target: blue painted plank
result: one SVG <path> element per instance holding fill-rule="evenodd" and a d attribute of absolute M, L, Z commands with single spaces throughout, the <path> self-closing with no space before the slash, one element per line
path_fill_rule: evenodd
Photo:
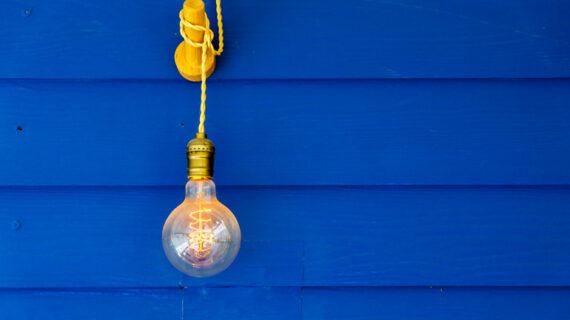
<path fill-rule="evenodd" d="M 217 147 L 216 180 L 219 185 L 374 185 L 397 184 L 457 185 L 484 184 L 570 184 L 570 80 L 474 81 L 377 81 L 210 81 L 209 88 L 206 130 Z M 144 81 L 140 82 L 90 81 L 1 81 L 0 89 L 0 143 L 2 147 L 0 185 L 182 185 L 186 179 L 185 145 L 194 135 L 199 112 L 199 87 L 182 81 Z"/>
<path fill-rule="evenodd" d="M 570 21 L 567 17 L 570 2 L 561 0 L 492 1 L 441 1 L 401 0 L 388 2 L 372 1 L 281 0 L 277 1 L 245 0 L 223 2 L 226 45 L 224 54 L 220 59 L 214 77 L 220 79 L 285 78 L 497 78 L 570 77 Z M 180 78 L 173 61 L 174 50 L 180 41 L 178 15 L 183 1 L 123 1 L 16 0 L 0 2 L 0 78 L 138 78 Z M 210 16 L 214 23 L 213 0 L 207 0 Z"/>
<path fill-rule="evenodd" d="M 78 291 L 73 291 L 64 289 L 54 290 L 0 290 L 0 313 L 2 319 L 19 320 L 37 319 L 48 320 L 70 320 L 83 319 L 87 320 L 114 319 L 120 319 L 177 320 L 182 319 L 182 306 L 183 292 L 177 288 L 172 289 L 129 289 L 95 290 L 90 289 Z"/>
<path fill-rule="evenodd" d="M 253 320 L 257 319 L 270 320 L 276 320 L 281 319 L 285 320 L 296 319 L 300 319 L 301 313 L 301 288 L 291 287 L 283 287 L 279 288 L 269 287 L 242 287 L 240 288 L 189 288 L 184 290 L 184 319 L 244 319 Z"/>
<path fill-rule="evenodd" d="M 177 288 L 167 289 L 85 289 L 72 291 L 67 289 L 43 290 L 0 290 L 0 311 L 2 319 L 18 320 L 23 319 L 63 320 L 70 319 L 162 319 L 166 320 L 185 319 L 262 319 L 266 320 L 289 319 L 298 319 L 301 314 L 301 289 L 290 287 L 275 288 L 267 287 L 231 287 L 227 288 L 186 288 L 182 291 Z"/>
<path fill-rule="evenodd" d="M 244 234 L 240 252 L 232 265 L 223 273 L 215 277 L 200 279 L 188 277 L 177 271 L 167 260 L 163 252 L 161 238 L 162 227 L 168 215 L 184 198 L 183 189 L 125 189 L 103 188 L 88 189 L 65 188 L 53 189 L 2 190 L 0 202 L 11 207 L 0 214 L 5 227 L 0 233 L 0 249 L 8 263 L 0 267 L 0 287 L 18 288 L 24 287 L 143 287 L 239 285 L 286 285 L 302 282 L 302 265 L 303 245 L 302 241 L 273 240 L 259 241 Z M 249 232 L 247 226 L 242 226 L 242 232 Z"/>
<path fill-rule="evenodd" d="M 168 264 L 162 251 L 160 237 L 162 225 L 168 214 L 183 199 L 182 186 L 176 188 L 96 187 L 29 188 L 0 188 L 0 225 L 0 251 L 5 260 L 0 266 L 0 287 L 47 287 L 230 286 L 436 286 L 570 286 L 570 188 L 566 187 L 277 187 L 229 187 L 219 189 L 219 199 L 234 212 L 241 226 L 244 243 L 236 262 L 221 275 L 203 280 L 184 277 Z"/>
<path fill-rule="evenodd" d="M 570 308 L 567 302 L 570 298 L 570 290 L 551 288 L 357 288 L 303 288 L 301 293 L 301 288 L 214 288 L 160 289 L 65 290 L 0 290 L 0 310 L 3 318 L 14 320 L 23 319 L 119 319 L 182 319 L 182 312 L 185 319 L 328 319 L 408 319 L 412 318 L 433 319 L 567 319 L 570 314 Z"/>
<path fill-rule="evenodd" d="M 303 319 L 310 319 L 314 320 L 323 319 L 330 320 L 353 319 L 365 320 L 388 319 L 548 319 L 570 319 L 570 290 L 566 288 L 562 289 L 548 288 L 397 288 L 304 288 L 303 293 Z"/>

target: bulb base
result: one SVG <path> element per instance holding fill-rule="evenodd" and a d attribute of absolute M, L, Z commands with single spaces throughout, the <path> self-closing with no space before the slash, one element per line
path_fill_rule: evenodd
<path fill-rule="evenodd" d="M 205 180 L 213 178 L 215 149 L 214 144 L 208 139 L 206 133 L 197 133 L 196 138 L 190 141 L 187 146 L 188 174 L 188 178 L 191 180 Z"/>

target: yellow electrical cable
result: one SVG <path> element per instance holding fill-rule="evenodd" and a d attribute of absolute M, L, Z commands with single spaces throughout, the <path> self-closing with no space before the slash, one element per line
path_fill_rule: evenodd
<path fill-rule="evenodd" d="M 206 99 L 206 69 L 205 65 L 207 56 L 207 51 L 211 50 L 214 55 L 220 55 L 223 51 L 223 29 L 221 7 L 221 0 L 216 0 L 216 6 L 218 26 L 218 41 L 219 45 L 217 51 L 213 46 L 212 41 L 214 37 L 213 31 L 210 28 L 210 21 L 205 13 L 205 26 L 195 25 L 184 19 L 183 10 L 181 10 L 179 15 L 180 19 L 180 33 L 184 39 L 184 41 L 197 48 L 202 47 L 201 68 L 201 100 L 200 111 L 201 109 L 200 120 L 198 130 L 199 133 L 204 133 L 205 111 L 206 107 L 205 103 Z M 203 42 L 198 43 L 192 41 L 185 33 L 184 26 L 195 30 L 204 32 Z"/>

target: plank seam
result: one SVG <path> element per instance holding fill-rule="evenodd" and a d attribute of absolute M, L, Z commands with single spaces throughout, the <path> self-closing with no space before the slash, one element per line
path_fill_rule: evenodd
<path fill-rule="evenodd" d="M 513 290 L 570 290 L 570 286 L 566 285 L 560 286 L 491 286 L 487 285 L 481 286 L 450 286 L 446 285 L 442 286 L 435 285 L 429 286 L 354 286 L 347 285 L 327 286 L 271 286 L 257 285 L 253 286 L 241 285 L 230 285 L 226 286 L 184 286 L 182 291 L 179 287 L 87 287 L 61 287 L 7 288 L 0 288 L 0 292 L 25 292 L 29 291 L 62 292 L 98 292 L 135 291 L 151 291 L 155 290 L 172 291 L 177 290 L 181 292 L 187 289 L 195 289 L 199 288 L 214 289 L 228 289 L 251 288 L 298 288 L 302 291 L 306 289 L 374 289 L 380 290 L 403 289 L 464 289 L 483 290 L 490 289 Z"/>
<path fill-rule="evenodd" d="M 451 184 L 386 184 L 364 185 L 351 185 L 347 184 L 331 185 L 320 184 L 305 185 L 222 185 L 215 186 L 219 189 L 278 189 L 301 188 L 313 189 L 324 188 L 348 189 L 361 188 L 386 189 L 409 189 L 413 188 L 428 189 L 432 188 L 445 189 L 501 189 L 505 188 L 516 189 L 566 189 L 570 188 L 570 184 Z M 182 185 L 0 185 L 0 191 L 4 190 L 46 189 L 106 189 L 110 188 L 121 189 L 179 189 L 184 187 Z"/>
<path fill-rule="evenodd" d="M 470 82 L 497 82 L 550 81 L 569 81 L 570 77 L 538 77 L 534 78 L 524 77 L 517 78 L 503 77 L 495 78 L 216 78 L 208 79 L 208 83 L 225 82 L 329 82 L 356 81 L 371 82 L 447 82 L 457 81 Z M 129 83 L 152 82 L 164 82 L 187 83 L 185 79 L 163 78 L 71 78 L 0 78 L 0 82 L 49 82 L 53 83 L 62 82 L 124 82 Z"/>

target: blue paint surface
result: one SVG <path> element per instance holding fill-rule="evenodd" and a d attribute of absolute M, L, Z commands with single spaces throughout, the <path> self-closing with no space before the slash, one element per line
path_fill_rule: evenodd
<path fill-rule="evenodd" d="M 570 184 L 570 140 L 568 125 L 570 121 L 570 80 L 532 80 L 386 80 L 248 81 L 209 81 L 206 131 L 216 144 L 216 184 L 221 185 L 512 185 Z M 199 86 L 181 81 L 27 81 L 0 81 L 0 93 L 3 97 L 0 142 L 6 152 L 3 158 L 4 171 L 0 172 L 0 185 L 184 185 L 185 179 L 185 145 L 195 132 L 198 118 Z"/>
<path fill-rule="evenodd" d="M 226 48 L 208 85 L 207 132 L 217 146 L 216 177 L 219 199 L 234 211 L 243 232 L 242 248 L 234 264 L 222 274 L 205 280 L 186 277 L 170 266 L 161 249 L 160 233 L 166 216 L 182 200 L 185 177 L 185 144 L 196 132 L 200 86 L 181 80 L 172 61 L 173 51 L 179 42 L 177 14 L 182 1 L 14 1 L 0 3 L 0 319 L 505 319 L 570 319 L 570 26 L 568 1 L 487 1 L 467 2 L 400 0 L 394 2 L 360 1 L 243 0 L 223 2 Z M 205 0 L 212 18 L 213 0 Z"/>
<path fill-rule="evenodd" d="M 223 6 L 226 46 L 213 77 L 219 79 L 302 79 L 455 78 L 557 78 L 570 76 L 568 31 L 570 24 L 567 14 L 570 9 L 570 2 L 563 0 L 513 0 L 451 1 L 399 0 L 395 1 L 261 0 L 224 1 Z M 124 1 L 100 0 L 96 2 L 73 0 L 52 0 L 48 6 L 41 0 L 13 0 L 0 3 L 0 38 L 2 42 L 0 53 L 0 67 L 7 78 L 78 79 L 180 79 L 172 60 L 174 48 L 180 43 L 178 14 L 182 1 Z M 213 9 L 214 0 L 207 0 L 208 8 Z"/>

